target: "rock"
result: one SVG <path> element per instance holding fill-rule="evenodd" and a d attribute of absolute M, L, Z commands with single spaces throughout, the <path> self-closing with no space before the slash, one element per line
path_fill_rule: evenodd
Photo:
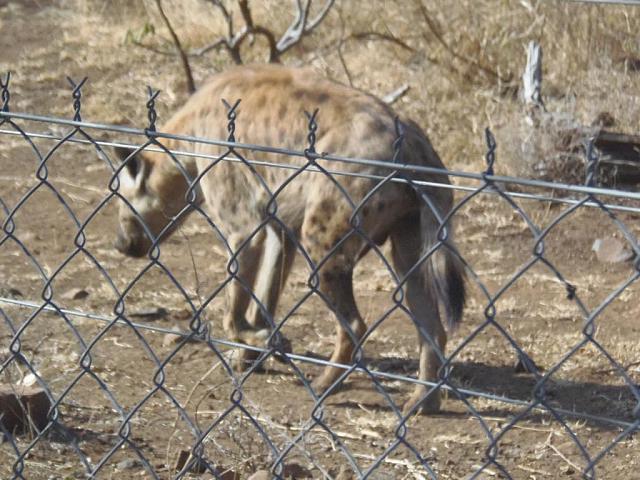
<path fill-rule="evenodd" d="M 166 347 L 179 343 L 182 340 L 183 336 L 179 334 L 181 331 L 177 326 L 173 326 L 171 330 L 177 332 L 177 334 L 169 333 L 165 334 L 163 338 L 162 344 L 165 348 Z"/>
<path fill-rule="evenodd" d="M 12 298 L 20 298 L 24 297 L 24 295 L 19 289 L 15 288 L 9 288 L 8 292 L 11 299 Z"/>
<path fill-rule="evenodd" d="M 284 465 L 282 477 L 287 478 L 291 478 L 296 480 L 301 479 L 299 480 L 313 478 L 312 472 L 305 468 L 295 463 Z"/>
<path fill-rule="evenodd" d="M 36 384 L 37 382 L 37 378 L 35 374 L 31 373 L 29 373 L 20 381 L 20 385 L 28 387 L 30 387 Z"/>
<path fill-rule="evenodd" d="M 297 464 L 289 464 L 284 466 L 281 477 L 286 479 L 299 480 L 313 478 L 313 476 L 311 472 L 305 468 Z M 259 470 L 249 477 L 248 480 L 271 480 L 276 477 L 268 470 Z"/>
<path fill-rule="evenodd" d="M 176 461 L 174 465 L 174 471 L 180 471 L 185 465 L 190 455 L 190 452 L 186 450 L 181 450 L 178 454 Z"/>
<path fill-rule="evenodd" d="M 131 317 L 143 318 L 146 320 L 157 320 L 165 318 L 168 314 L 168 312 L 165 308 L 159 307 L 154 308 L 146 309 L 136 311 L 128 312 L 128 316 Z"/>
<path fill-rule="evenodd" d="M 599 261 L 607 263 L 621 263 L 630 260 L 634 257 L 634 253 L 629 249 L 627 245 L 612 237 L 601 239 L 596 239 L 593 244 L 592 249 L 595 253 Z"/>
<path fill-rule="evenodd" d="M 126 459 L 121 461 L 116 465 L 116 469 L 121 470 L 125 470 L 137 468 L 142 466 L 141 460 L 137 459 Z"/>
<path fill-rule="evenodd" d="M 20 298 L 24 298 L 24 296 L 22 292 L 18 289 L 16 288 L 11 287 L 7 288 L 0 288 L 0 296 L 15 299 Z"/>
<path fill-rule="evenodd" d="M 66 300 L 78 300 L 87 298 L 89 296 L 89 292 L 87 290 L 80 288 L 73 288 L 61 294 L 60 298 Z"/>
<path fill-rule="evenodd" d="M 172 316 L 174 319 L 181 320 L 188 320 L 192 318 L 193 318 L 193 313 L 192 311 L 188 309 L 184 308 L 173 312 Z"/>
<path fill-rule="evenodd" d="M 221 480 L 241 480 L 241 475 L 236 472 L 231 470 L 227 470 L 223 472 L 225 473 L 218 473 L 219 476 Z"/>
<path fill-rule="evenodd" d="M 0 422 L 8 432 L 17 433 L 24 433 L 34 430 L 41 431 L 48 424 L 48 415 L 51 404 L 45 392 L 42 388 L 22 385 L 0 385 Z"/>
<path fill-rule="evenodd" d="M 174 471 L 178 472 L 182 470 L 188 463 L 192 461 L 191 452 L 187 450 L 183 450 L 179 452 L 179 453 L 174 466 Z M 194 474 L 204 474 L 207 470 L 207 465 L 205 461 L 200 459 L 196 459 L 190 467 L 188 471 Z"/>

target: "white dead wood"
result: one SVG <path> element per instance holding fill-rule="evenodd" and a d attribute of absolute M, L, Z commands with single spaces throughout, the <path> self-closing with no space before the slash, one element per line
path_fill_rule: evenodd
<path fill-rule="evenodd" d="M 523 98 L 526 105 L 531 105 L 535 107 L 539 107 L 544 109 L 541 93 L 542 75 L 542 50 L 540 45 L 534 41 L 530 41 L 527 47 L 527 60 L 524 72 L 522 76 L 523 86 Z"/>
<path fill-rule="evenodd" d="M 406 94 L 411 87 L 407 84 L 403 84 L 403 85 L 386 95 L 382 98 L 383 102 L 390 105 L 396 102 L 400 98 Z"/>
<path fill-rule="evenodd" d="M 277 43 L 276 47 L 280 55 L 284 53 L 300 41 L 302 37 L 308 34 L 320 24 L 329 12 L 336 0 L 327 0 L 314 19 L 309 20 L 309 15 L 312 3 L 312 0 L 306 0 L 304 3 L 300 0 L 294 0 L 297 10 L 297 14 L 295 19 L 288 28 Z"/>
<path fill-rule="evenodd" d="M 251 39 L 255 36 L 261 36 L 266 39 L 269 47 L 268 61 L 271 63 L 280 61 L 280 57 L 287 51 L 300 42 L 303 37 L 311 33 L 324 19 L 334 5 L 335 0 L 327 0 L 314 17 L 309 19 L 313 0 L 294 0 L 296 11 L 295 17 L 282 36 L 277 40 L 274 32 L 255 21 L 248 0 L 238 0 L 238 5 L 244 25 L 236 32 L 232 13 L 221 0 L 209 0 L 211 4 L 220 11 L 227 25 L 227 32 L 225 36 L 217 39 L 212 43 L 193 52 L 194 55 L 202 55 L 212 50 L 224 48 L 228 51 L 235 63 L 239 64 L 243 63 L 240 48 L 247 38 Z"/>

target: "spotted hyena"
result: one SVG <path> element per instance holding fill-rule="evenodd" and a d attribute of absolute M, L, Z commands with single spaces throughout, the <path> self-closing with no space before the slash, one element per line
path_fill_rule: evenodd
<path fill-rule="evenodd" d="M 116 246 L 123 254 L 145 256 L 152 243 L 146 232 L 163 240 L 185 215 L 175 216 L 186 207 L 190 179 L 200 178 L 193 193 L 225 238 L 239 265 L 236 279 L 228 286 L 228 309 L 222 322 L 229 339 L 261 347 L 269 337 L 280 291 L 290 271 L 296 251 L 305 251 L 305 260 L 314 268 L 318 267 L 318 291 L 338 318 L 336 343 L 330 362 L 349 363 L 354 349 L 352 339 L 363 337 L 367 328 L 355 304 L 352 273 L 357 263 L 373 245 L 391 241 L 392 261 L 399 279 L 405 278 L 405 301 L 415 320 L 420 348 L 419 379 L 436 380 L 447 338 L 440 312 L 452 327 L 460 320 L 465 300 L 464 270 L 455 253 L 450 224 L 446 242 L 416 268 L 416 264 L 439 240 L 440 221 L 452 208 L 453 197 L 450 189 L 388 182 L 367 197 L 377 183 L 371 176 L 385 177 L 390 171 L 373 163 L 333 163 L 329 167 L 357 175 L 333 176 L 305 171 L 281 188 L 294 172 L 290 169 L 256 166 L 254 170 L 242 163 L 222 161 L 212 166 L 209 158 L 180 157 L 180 166 L 167 154 L 115 149 L 125 164 L 119 174 L 121 195 L 128 201 L 122 202 L 119 214 L 120 226 Z M 212 77 L 160 130 L 169 133 L 218 139 L 227 137 L 227 108 L 222 100 L 241 99 L 235 135 L 238 142 L 303 150 L 307 145 L 307 119 L 303 111 L 319 108 L 316 150 L 354 158 L 388 161 L 393 158 L 398 126 L 403 135 L 397 163 L 444 168 L 426 135 L 412 121 L 397 121 L 393 110 L 375 97 L 319 77 L 315 72 L 278 66 L 238 67 Z M 428 388 L 418 385 L 405 407 L 437 412 L 440 404 L 439 391 L 427 396 Z M 312 385 L 321 392 L 331 386 L 343 371 L 329 365 Z M 448 184 L 446 174 L 411 173 L 414 179 Z M 220 154 L 224 148 L 195 142 L 190 147 L 197 153 Z M 306 162 L 304 157 L 282 156 L 270 160 L 299 165 Z M 235 363 L 240 368 L 255 359 L 253 352 L 245 351 Z M 269 216 L 271 195 L 278 190 L 276 219 Z M 168 149 L 185 148 L 174 140 L 161 140 Z M 353 229 L 354 212 L 359 220 L 358 232 Z M 255 308 L 257 298 L 265 308 Z"/>

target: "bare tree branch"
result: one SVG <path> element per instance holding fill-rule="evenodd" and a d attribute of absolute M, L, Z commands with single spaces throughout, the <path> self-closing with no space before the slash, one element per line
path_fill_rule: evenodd
<path fill-rule="evenodd" d="M 363 40 L 368 39 L 386 41 L 390 42 L 402 48 L 403 49 L 413 53 L 416 50 L 403 41 L 396 37 L 390 34 L 386 34 L 372 31 L 367 31 L 365 32 L 360 32 L 351 34 L 347 39 Z"/>
<path fill-rule="evenodd" d="M 189 93 L 194 93 L 196 89 L 191 69 L 188 58 L 182 46 L 180 41 L 162 7 L 161 0 L 155 0 L 159 12 L 171 36 L 182 63 L 187 82 L 187 88 Z"/>
<path fill-rule="evenodd" d="M 266 39 L 269 51 L 268 62 L 273 63 L 280 62 L 280 57 L 320 24 L 334 4 L 336 0 L 327 0 L 319 12 L 313 19 L 309 19 L 311 7 L 313 0 L 294 0 L 297 9 L 296 18 L 278 41 L 273 31 L 266 27 L 255 22 L 248 0 L 236 0 L 244 25 L 240 30 L 236 31 L 233 19 L 233 15 L 222 0 L 207 0 L 210 4 L 220 12 L 226 23 L 227 30 L 226 35 L 201 48 L 185 53 L 160 4 L 161 0 L 155 0 L 165 23 L 169 30 L 180 56 L 187 75 L 189 85 L 192 85 L 191 71 L 188 61 L 188 56 L 201 56 L 213 50 L 225 49 L 236 64 L 243 64 L 241 48 L 247 38 L 253 39 L 256 35 Z M 139 45 L 145 48 L 150 48 L 144 45 Z"/>
<path fill-rule="evenodd" d="M 248 2 L 248 0 L 239 0 L 239 5 L 242 16 L 247 28 L 248 32 L 264 36 L 269 44 L 269 63 L 279 62 L 279 57 L 280 53 L 276 46 L 276 40 L 274 34 L 266 28 L 255 24 L 252 17 Z M 239 47 L 239 41 L 238 43 L 238 49 Z"/>
<path fill-rule="evenodd" d="M 415 2 L 418 6 L 422 16 L 426 23 L 429 29 L 436 39 L 444 48 L 449 54 L 455 58 L 473 66 L 480 70 L 504 83 L 509 83 L 512 79 L 512 74 L 505 78 L 498 72 L 486 66 L 474 59 L 461 54 L 455 51 L 450 44 L 446 42 L 434 20 L 432 19 L 422 1 L 423 0 L 417 0 Z"/>
<path fill-rule="evenodd" d="M 312 0 L 305 0 L 304 7 L 301 0 L 294 0 L 297 8 L 297 15 L 295 19 L 285 32 L 277 43 L 278 54 L 281 55 L 287 51 L 300 41 L 305 36 L 312 32 L 324 19 L 334 4 L 336 0 L 327 0 L 316 17 L 310 21 L 308 18 Z"/>

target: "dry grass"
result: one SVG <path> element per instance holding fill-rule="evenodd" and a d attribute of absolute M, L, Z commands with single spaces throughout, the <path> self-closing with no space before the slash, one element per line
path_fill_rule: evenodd
<path fill-rule="evenodd" d="M 376 0 L 362 3 L 340 2 L 318 29 L 284 58 L 286 63 L 312 65 L 324 74 L 382 96 L 407 83 L 412 89 L 395 105 L 399 111 L 415 119 L 425 127 L 450 167 L 479 170 L 484 149 L 481 132 L 485 126 L 497 129 L 500 158 L 505 160 L 504 168 L 497 164 L 498 172 L 538 175 L 527 165 L 509 165 L 519 150 L 531 148 L 530 130 L 522 127 L 522 114 L 516 93 L 525 58 L 524 47 L 529 40 L 537 39 L 544 48 L 544 73 L 543 94 L 549 110 L 576 124 L 588 125 L 602 112 L 611 112 L 620 131 L 633 132 L 637 130 L 638 98 L 630 93 L 640 89 L 639 76 L 628 68 L 638 57 L 635 34 L 640 26 L 640 12 L 632 7 L 586 5 L 560 1 L 446 1 L 402 0 L 398 2 Z M 124 42 L 127 33 L 140 34 L 148 23 L 155 27 L 155 33 L 145 35 L 143 41 L 158 50 L 173 51 L 169 37 L 158 17 L 153 1 L 145 0 L 132 6 L 130 2 L 112 2 L 107 8 L 103 2 L 67 0 L 70 5 L 82 5 L 79 12 L 68 18 L 66 27 L 79 29 L 82 37 L 94 38 L 95 48 L 118 55 L 118 50 L 140 49 Z M 225 32 L 226 26 L 217 10 L 204 0 L 164 1 L 165 8 L 186 48 L 191 51 L 210 43 Z M 136 55 L 153 64 L 155 71 L 149 79 L 137 72 L 117 87 L 131 91 L 137 82 L 150 80 L 168 93 L 164 100 L 174 105 L 184 99 L 184 83 L 176 57 L 138 51 Z M 252 2 L 255 19 L 280 34 L 294 15 L 289 3 L 280 1 Z M 202 82 L 211 72 L 223 69 L 231 61 L 224 52 L 212 53 L 191 59 L 197 82 Z M 262 61 L 267 53 L 259 39 L 242 52 L 247 61 Z M 109 119 L 111 108 L 120 108 L 114 103 L 99 114 Z M 95 87 L 103 98 L 110 85 L 100 85 Z M 543 131 L 556 128 L 553 122 L 547 122 Z M 241 25 L 238 12 L 234 11 L 235 25 Z M 104 60 L 105 68 L 112 60 L 108 54 Z M 352 39 L 372 32 L 364 39 Z M 535 152 L 549 150 L 544 145 Z"/>

